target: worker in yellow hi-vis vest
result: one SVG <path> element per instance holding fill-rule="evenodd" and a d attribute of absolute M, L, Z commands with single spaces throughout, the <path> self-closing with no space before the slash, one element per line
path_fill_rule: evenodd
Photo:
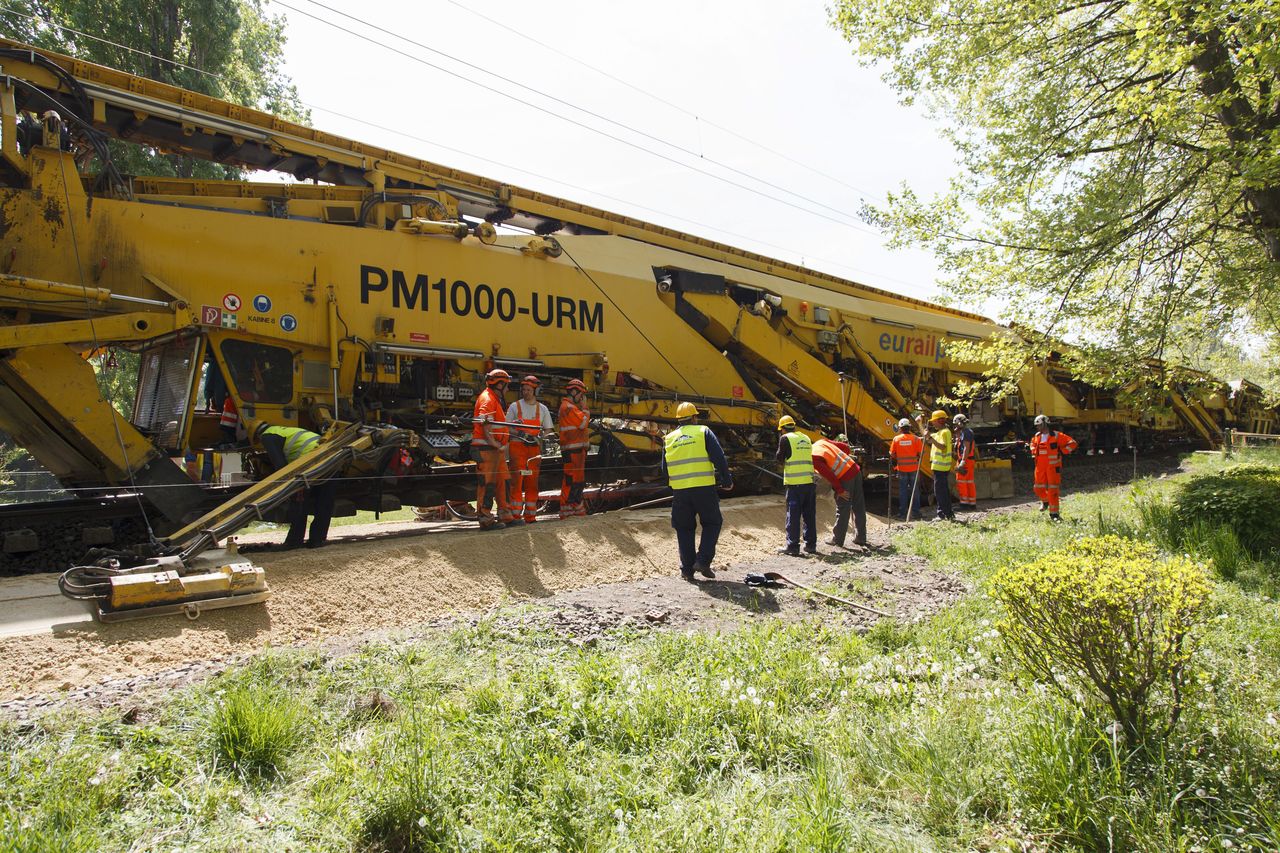
<path fill-rule="evenodd" d="M 696 573 L 713 580 L 715 576 L 711 566 L 722 525 L 717 484 L 731 490 L 733 482 L 722 448 L 711 429 L 696 423 L 697 409 L 692 402 L 681 402 L 677 408 L 677 428 L 665 436 L 661 470 L 668 477 L 673 496 L 671 523 L 676 532 L 680 561 L 681 576 L 687 581 L 693 581 Z M 702 526 L 701 538 L 695 550 L 695 536 L 699 521 Z"/>
<path fill-rule="evenodd" d="M 779 418 L 778 427 L 780 435 L 776 458 L 783 468 L 783 481 L 786 491 L 786 544 L 778 552 L 791 556 L 800 556 L 800 539 L 803 525 L 804 551 L 810 554 L 817 553 L 816 504 L 816 482 L 811 439 L 797 431 L 794 419 L 789 414 Z"/>
<path fill-rule="evenodd" d="M 304 544 L 308 504 L 311 503 L 314 516 L 306 544 L 307 548 L 319 548 L 327 544 L 327 536 L 335 505 L 337 484 L 333 478 L 297 492 L 288 504 L 287 510 L 290 529 L 284 544 L 286 548 L 297 548 Z M 273 467 L 278 470 L 312 452 L 318 447 L 321 435 L 298 427 L 274 426 L 260 420 L 253 427 L 252 442 L 266 452 Z"/>

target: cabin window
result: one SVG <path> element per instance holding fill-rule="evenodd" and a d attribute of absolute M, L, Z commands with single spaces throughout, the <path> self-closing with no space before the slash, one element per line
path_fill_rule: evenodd
<path fill-rule="evenodd" d="M 265 345 L 241 340 L 226 340 L 221 343 L 221 352 L 232 382 L 243 401 L 250 404 L 287 404 L 293 401 L 293 356 L 291 351 L 285 348 Z"/>

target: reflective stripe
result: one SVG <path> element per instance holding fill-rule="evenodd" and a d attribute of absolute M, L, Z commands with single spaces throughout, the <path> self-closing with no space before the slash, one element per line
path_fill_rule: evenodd
<path fill-rule="evenodd" d="M 589 442 L 580 442 L 582 443 L 560 444 L 562 450 L 572 450 L 582 448 L 588 446 Z"/>
<path fill-rule="evenodd" d="M 664 459 L 671 489 L 680 489 L 711 485 L 715 485 L 715 468 L 707 453 L 706 427 L 693 424 L 689 424 L 677 428 L 664 437 Z M 677 474 L 673 469 L 679 469 Z"/>
<path fill-rule="evenodd" d="M 789 432 L 782 437 L 790 444 L 790 453 L 784 465 L 784 486 L 812 484 L 816 478 L 812 458 L 812 444 L 809 438 L 801 433 Z"/>
<path fill-rule="evenodd" d="M 943 442 L 943 449 L 937 449 L 930 441 L 932 457 L 932 467 L 938 471 L 950 471 L 954 461 L 951 432 L 947 428 L 936 432 L 933 436 Z"/>
<path fill-rule="evenodd" d="M 319 434 L 297 427 L 270 426 L 263 433 L 281 436 L 284 440 L 283 449 L 287 462 L 292 463 L 313 450 L 320 439 Z"/>

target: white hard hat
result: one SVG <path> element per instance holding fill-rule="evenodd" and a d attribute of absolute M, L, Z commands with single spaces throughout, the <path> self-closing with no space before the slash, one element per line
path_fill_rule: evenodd
<path fill-rule="evenodd" d="M 1049 423 L 1049 417 L 1043 414 L 1035 416 L 1034 423 L 1035 426 L 1046 425 Z"/>
<path fill-rule="evenodd" d="M 897 429 L 910 428 L 911 426 L 911 421 L 906 418 L 901 418 L 897 423 Z"/>

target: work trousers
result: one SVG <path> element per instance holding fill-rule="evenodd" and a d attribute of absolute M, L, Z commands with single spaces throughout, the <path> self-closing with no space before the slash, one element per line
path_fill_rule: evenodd
<path fill-rule="evenodd" d="M 1035 467 L 1034 478 L 1034 491 L 1038 498 L 1043 502 L 1048 504 L 1050 513 L 1055 515 L 1059 513 L 1061 467 L 1038 462 Z"/>
<path fill-rule="evenodd" d="M 514 519 L 509 504 L 508 493 L 510 473 L 507 461 L 507 447 L 493 447 L 486 445 L 472 445 L 471 456 L 477 465 L 477 489 L 476 506 L 481 526 L 485 527 L 493 523 L 493 516 L 489 508 L 491 502 L 496 503 L 498 511 L 497 521 L 505 523 Z"/>
<path fill-rule="evenodd" d="M 671 515 L 671 525 L 676 532 L 681 571 L 686 574 L 691 572 L 695 563 L 701 567 L 710 568 L 715 555 L 719 534 L 723 524 L 718 493 L 715 486 L 698 486 L 674 490 Z M 695 536 L 699 522 L 701 526 L 701 537 L 695 549 Z"/>
<path fill-rule="evenodd" d="M 832 539 L 838 546 L 843 546 L 847 533 L 851 513 L 854 519 L 856 544 L 866 544 L 866 511 L 862 475 L 859 473 L 841 482 L 847 496 L 846 498 L 836 497 L 836 517 L 832 533 Z"/>
<path fill-rule="evenodd" d="M 950 491 L 951 470 L 935 470 L 933 471 L 934 479 L 934 488 L 936 504 L 937 518 L 954 520 L 955 516 L 952 506 L 952 497 Z"/>
<path fill-rule="evenodd" d="M 921 518 L 920 506 L 921 502 L 921 488 L 917 485 L 918 471 L 912 471 L 908 472 L 898 471 L 898 499 L 901 516 L 904 521 Z"/>
<path fill-rule="evenodd" d="M 285 541 L 286 545 L 292 547 L 302 546 L 307 530 L 307 510 L 311 509 L 314 516 L 311 524 L 309 537 L 306 543 L 311 547 L 318 547 L 325 544 L 335 506 L 337 486 L 336 480 L 329 480 L 309 488 L 294 496 L 288 503 L 287 513 L 290 529 Z"/>
<path fill-rule="evenodd" d="M 585 465 L 587 453 L 585 447 L 562 452 L 563 479 L 560 502 L 560 518 L 586 515 L 583 493 L 585 482 Z"/>
<path fill-rule="evenodd" d="M 959 464 L 956 470 L 956 483 L 960 506 L 976 508 L 977 504 L 975 480 L 975 459 L 970 457 Z"/>
<path fill-rule="evenodd" d="M 805 545 L 808 550 L 815 550 L 817 541 L 816 520 L 816 483 L 786 486 L 786 547 L 793 551 L 798 550 L 802 526 Z"/>
<path fill-rule="evenodd" d="M 511 458 L 511 483 L 509 501 L 514 516 L 530 523 L 535 522 L 539 495 L 539 480 L 541 461 L 539 445 L 529 445 L 516 441 L 510 444 Z"/>

